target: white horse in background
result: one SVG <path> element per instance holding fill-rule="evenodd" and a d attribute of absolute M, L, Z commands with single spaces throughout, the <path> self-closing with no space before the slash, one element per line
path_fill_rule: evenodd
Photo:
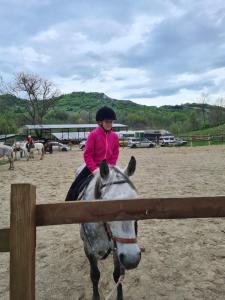
<path fill-rule="evenodd" d="M 15 155 L 15 158 L 18 158 L 17 155 L 18 157 L 17 153 L 20 153 L 19 157 L 21 158 L 25 156 L 27 160 L 27 161 L 32 158 L 33 160 L 34 158 L 34 152 L 38 152 L 37 153 L 42 156 L 40 156 L 40 160 L 42 160 L 44 156 L 44 146 L 42 143 L 38 142 L 33 144 L 33 148 L 32 146 L 28 152 L 28 148 L 26 146 L 26 142 L 15 142 L 13 146 L 14 151 Z"/>
<path fill-rule="evenodd" d="M 25 153 L 27 160 L 32 159 L 30 158 L 34 159 L 34 152 L 37 152 L 39 156 L 40 154 L 40 160 L 42 160 L 44 156 L 44 145 L 41 143 L 39 142 L 35 143 L 34 143 L 32 149 L 31 147 L 29 152 L 27 148 L 26 149 L 26 144 L 25 147 Z"/>
<path fill-rule="evenodd" d="M 3 157 L 3 158 L 6 157 L 8 158 L 9 162 L 10 163 L 9 170 L 14 170 L 14 166 L 13 151 L 12 147 L 6 145 L 0 144 L 0 158 Z"/>

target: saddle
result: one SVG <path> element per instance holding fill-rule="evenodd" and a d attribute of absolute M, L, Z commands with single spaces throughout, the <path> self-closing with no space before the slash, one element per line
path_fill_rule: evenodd
<path fill-rule="evenodd" d="M 93 178 L 95 176 L 92 174 L 91 173 L 81 185 L 80 184 L 79 191 L 79 195 L 77 200 L 81 200 L 82 199 L 85 192 L 89 184 Z"/>
<path fill-rule="evenodd" d="M 27 143 L 26 144 L 26 148 L 34 148 L 35 147 L 34 143 L 31 144 Z"/>
<path fill-rule="evenodd" d="M 78 201 L 82 199 L 85 192 L 89 184 L 94 176 L 95 175 L 91 174 L 79 185 L 77 185 L 76 180 L 77 179 L 75 179 L 70 188 L 67 194 L 65 201 L 70 201 L 74 199 L 77 199 L 74 201 Z M 78 193 L 78 198 L 77 196 Z"/>

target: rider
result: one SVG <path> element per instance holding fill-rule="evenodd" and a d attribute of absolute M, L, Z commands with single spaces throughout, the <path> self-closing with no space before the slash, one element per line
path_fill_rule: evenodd
<path fill-rule="evenodd" d="M 31 135 L 28 135 L 27 139 L 26 140 L 26 146 L 28 150 L 29 153 L 31 151 L 29 150 L 33 147 L 34 143 Z"/>
<path fill-rule="evenodd" d="M 87 140 L 85 145 L 84 156 L 84 160 L 86 165 L 77 177 L 71 186 L 66 197 L 66 201 L 73 200 L 77 200 L 78 197 L 86 180 L 91 179 L 98 171 L 101 161 L 105 159 L 108 164 L 112 166 L 116 165 L 118 159 L 119 153 L 119 142 L 118 135 L 112 130 L 113 122 L 116 118 L 116 114 L 111 108 L 104 106 L 97 111 L 96 116 L 96 120 L 99 126 L 90 133 Z"/>

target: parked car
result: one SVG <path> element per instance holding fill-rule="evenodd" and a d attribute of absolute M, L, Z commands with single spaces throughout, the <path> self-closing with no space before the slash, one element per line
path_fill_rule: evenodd
<path fill-rule="evenodd" d="M 133 138 L 128 141 L 128 147 L 133 148 L 152 148 L 156 146 L 157 145 L 153 142 L 145 138 L 146 139 L 139 139 L 135 138 L 134 140 Z"/>
<path fill-rule="evenodd" d="M 49 144 L 47 145 L 52 146 L 52 150 L 55 151 L 69 151 L 70 149 L 70 147 L 66 145 L 59 142 L 53 141 L 47 143 Z"/>
<path fill-rule="evenodd" d="M 159 144 L 162 146 L 160 147 L 173 146 L 175 145 L 175 137 L 173 136 L 169 136 L 170 135 L 166 136 L 161 136 L 159 139 Z"/>
<path fill-rule="evenodd" d="M 79 144 L 79 148 L 82 150 L 84 150 L 85 145 L 86 141 L 86 139 L 82 140 Z"/>
<path fill-rule="evenodd" d="M 176 138 L 175 142 L 175 146 L 180 146 L 187 145 L 187 141 L 184 140 L 179 138 Z"/>

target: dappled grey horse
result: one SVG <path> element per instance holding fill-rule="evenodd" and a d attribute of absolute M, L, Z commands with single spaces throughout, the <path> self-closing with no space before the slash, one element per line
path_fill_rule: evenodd
<path fill-rule="evenodd" d="M 7 157 L 9 161 L 9 162 L 10 163 L 9 170 L 13 170 L 14 168 L 13 150 L 12 147 L 5 145 L 0 144 L 0 157 Z"/>
<path fill-rule="evenodd" d="M 100 277 L 100 272 L 98 268 L 98 260 L 106 258 L 112 249 L 113 253 L 114 269 L 113 275 L 116 284 L 123 274 L 124 275 L 126 269 L 132 269 L 137 267 L 141 258 L 141 253 L 137 241 L 134 221 L 112 221 L 114 222 L 100 223 L 88 223 L 82 224 L 80 233 L 84 243 L 84 251 L 90 263 L 90 275 L 93 286 L 93 300 L 99 300 L 100 298 L 98 288 L 98 284 Z M 135 171 L 136 165 L 136 161 L 134 157 L 132 157 L 126 169 L 123 171 L 117 167 L 109 167 L 105 160 L 100 164 L 99 173 L 96 174 L 84 192 L 81 200 L 105 199 L 103 200 L 116 199 L 136 198 L 137 194 L 136 190 L 129 178 Z M 123 300 L 122 284 L 120 283 L 117 288 L 117 299 Z"/>

